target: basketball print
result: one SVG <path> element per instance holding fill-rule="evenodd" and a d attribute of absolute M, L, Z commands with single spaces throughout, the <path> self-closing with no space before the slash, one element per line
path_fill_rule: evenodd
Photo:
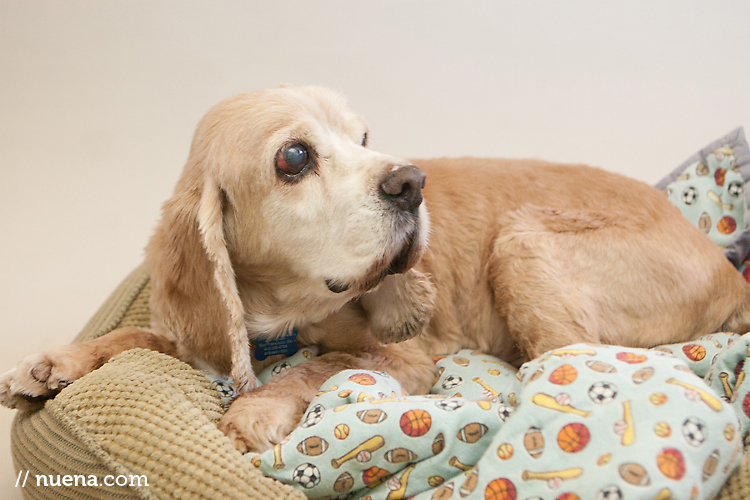
<path fill-rule="evenodd" d="M 367 386 L 374 385 L 376 382 L 375 378 L 370 375 L 366 373 L 355 373 L 348 378 L 348 380 L 353 382 L 359 385 Z"/>
<path fill-rule="evenodd" d="M 363 472 L 362 476 L 362 480 L 365 485 L 369 487 L 374 487 L 380 484 L 385 481 L 385 479 L 391 475 L 389 471 L 380 468 L 376 466 L 373 466 Z"/>
<path fill-rule="evenodd" d="M 719 168 L 715 171 L 714 176 L 715 182 L 718 186 L 723 187 L 725 182 L 726 170 L 721 168 Z"/>
<path fill-rule="evenodd" d="M 737 226 L 735 219 L 730 216 L 723 216 L 717 224 L 717 229 L 720 233 L 725 234 L 731 234 L 736 230 Z"/>
<path fill-rule="evenodd" d="M 583 450 L 590 440 L 590 434 L 589 430 L 585 425 L 578 423 L 572 423 L 564 426 L 560 431 L 557 438 L 558 444 L 563 451 L 570 453 L 575 453 Z"/>
<path fill-rule="evenodd" d="M 685 473 L 685 464 L 683 456 L 681 452 L 674 448 L 665 448 L 657 457 L 657 465 L 660 471 L 668 478 L 674 480 L 681 480 Z"/>
<path fill-rule="evenodd" d="M 577 377 L 577 370 L 572 366 L 568 364 L 564 364 L 553 371 L 550 375 L 548 379 L 551 383 L 558 385 L 567 385 L 574 382 Z"/>
<path fill-rule="evenodd" d="M 696 344 L 687 344 L 682 347 L 682 350 L 686 357 L 692 361 L 696 362 L 700 362 L 705 358 L 706 354 L 706 350 L 703 346 Z"/>
<path fill-rule="evenodd" d="M 555 498 L 555 500 L 580 500 L 580 497 L 576 494 L 572 492 L 567 492 L 562 494 Z"/>
<path fill-rule="evenodd" d="M 630 364 L 637 364 L 645 362 L 648 358 L 644 355 L 639 354 L 631 352 L 619 352 L 616 356 L 617 360 Z"/>
<path fill-rule="evenodd" d="M 420 437 L 427 433 L 431 429 L 432 420 L 429 413 L 420 409 L 406 411 L 400 418 L 400 426 L 402 431 L 407 435 L 411 437 Z"/>
<path fill-rule="evenodd" d="M 503 478 L 492 480 L 486 487 L 484 496 L 485 500 L 515 500 L 517 496 L 517 492 L 514 484 L 509 479 Z"/>
<path fill-rule="evenodd" d="M 748 418 L 750 418 L 750 393 L 749 393 L 743 398 L 742 409 L 743 411 Z"/>

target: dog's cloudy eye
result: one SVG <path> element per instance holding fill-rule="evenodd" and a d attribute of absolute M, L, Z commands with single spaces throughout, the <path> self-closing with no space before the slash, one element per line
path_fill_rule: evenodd
<path fill-rule="evenodd" d="M 295 176 L 301 173 L 309 164 L 310 155 L 305 145 L 298 143 L 292 143 L 279 151 L 276 158 L 276 166 L 279 171 L 289 176 Z"/>
<path fill-rule="evenodd" d="M 366 131 L 363 135 L 362 139 L 361 144 L 363 147 L 367 147 L 368 141 L 368 134 Z"/>

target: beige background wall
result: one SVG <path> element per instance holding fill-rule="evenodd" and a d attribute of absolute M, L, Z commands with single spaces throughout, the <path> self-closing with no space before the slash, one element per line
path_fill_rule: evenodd
<path fill-rule="evenodd" d="M 234 93 L 283 83 L 321 84 L 340 90 L 371 123 L 372 147 L 400 156 L 472 155 L 530 157 L 594 164 L 653 183 L 704 144 L 741 124 L 750 127 L 750 3 L 743 1 L 540 1 L 518 2 L 480 1 L 204 1 L 0 0 L 0 341 L 0 372 L 8 369 L 24 354 L 68 341 L 127 272 L 141 261 L 143 248 L 186 157 L 193 128 L 203 112 L 215 102 Z M 0 497 L 20 499 L 8 453 L 8 428 L 13 412 L 0 408 Z"/>

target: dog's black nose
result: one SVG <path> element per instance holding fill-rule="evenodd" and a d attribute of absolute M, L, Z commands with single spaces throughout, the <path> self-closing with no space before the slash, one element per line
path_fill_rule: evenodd
<path fill-rule="evenodd" d="M 407 165 L 405 166 L 397 166 L 385 176 L 380 185 L 380 189 L 385 199 L 391 202 L 400 209 L 405 211 L 414 212 L 419 206 L 423 199 L 421 189 L 424 188 L 426 175 L 422 170 L 413 165 Z"/>

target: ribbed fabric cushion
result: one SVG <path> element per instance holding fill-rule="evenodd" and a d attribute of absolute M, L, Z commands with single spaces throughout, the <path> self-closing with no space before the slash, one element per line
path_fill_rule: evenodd
<path fill-rule="evenodd" d="M 22 494 L 28 499 L 89 499 L 93 500 L 138 499 L 305 499 L 304 495 L 285 485 L 264 477 L 237 452 L 216 426 L 221 414 L 218 394 L 204 377 L 185 363 L 153 351 L 135 349 L 118 355 L 103 367 L 77 381 L 38 411 L 18 414 L 12 428 L 12 454 L 16 470 L 30 471 Z M 123 326 L 149 326 L 149 287 L 147 272 L 140 266 L 112 294 L 76 338 L 76 342 L 92 339 Z M 52 476 L 55 483 L 58 475 L 96 476 L 101 484 L 106 476 L 146 476 L 149 485 L 105 486 L 37 486 L 36 475 Z"/>
<path fill-rule="evenodd" d="M 716 500 L 743 500 L 750 499 L 750 432 L 745 437 L 744 446 L 745 444 L 745 450 L 742 461 L 739 468 L 735 472 L 727 481 Z"/>

